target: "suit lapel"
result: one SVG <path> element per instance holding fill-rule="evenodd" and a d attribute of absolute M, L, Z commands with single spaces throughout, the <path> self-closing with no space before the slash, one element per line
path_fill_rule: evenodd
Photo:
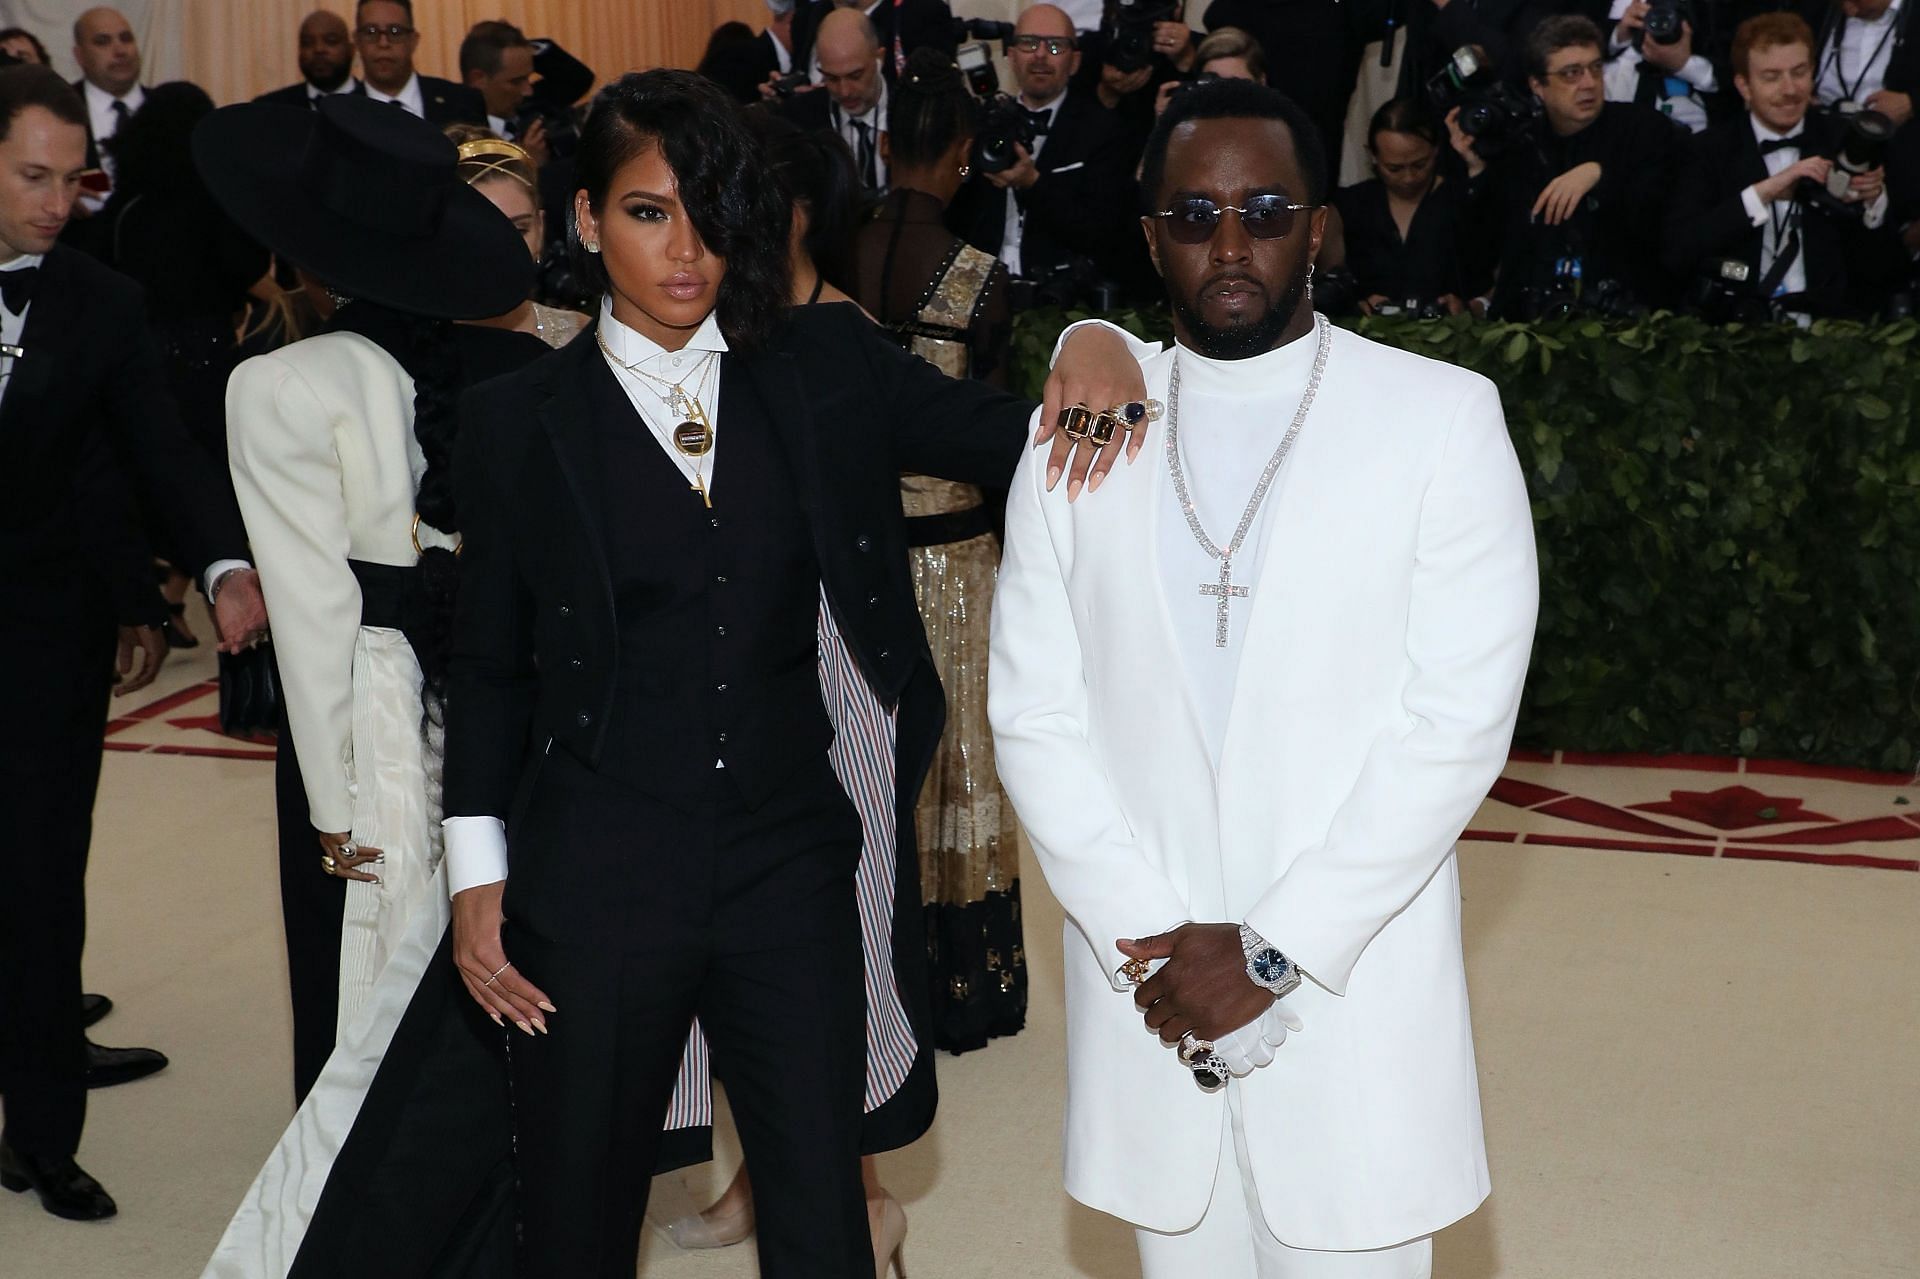
<path fill-rule="evenodd" d="M 594 342 L 574 342 L 549 383 L 554 393 L 539 406 L 539 421 L 551 441 L 561 471 L 581 517 L 598 575 L 611 601 L 611 583 L 605 557 L 603 505 L 593 425 L 603 414 L 628 415 L 635 413 Z"/>
<path fill-rule="evenodd" d="M 36 420 L 30 411 L 50 394 L 61 337 L 87 331 L 80 319 L 83 291 L 71 280 L 70 255 L 78 251 L 58 244 L 44 257 L 19 344 L 26 354 L 14 361 L 4 397 L 0 402 L 0 436 L 12 429 L 15 422 Z"/>

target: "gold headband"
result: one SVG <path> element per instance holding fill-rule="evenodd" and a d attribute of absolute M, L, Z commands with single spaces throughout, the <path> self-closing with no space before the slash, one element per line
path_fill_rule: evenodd
<path fill-rule="evenodd" d="M 534 185 L 526 177 L 509 166 L 515 163 L 536 167 L 529 153 L 515 142 L 490 137 L 471 140 L 458 144 L 458 158 L 461 165 L 478 165 L 477 171 L 465 176 L 464 180 L 471 185 L 498 174 L 510 177 L 533 191 Z"/>

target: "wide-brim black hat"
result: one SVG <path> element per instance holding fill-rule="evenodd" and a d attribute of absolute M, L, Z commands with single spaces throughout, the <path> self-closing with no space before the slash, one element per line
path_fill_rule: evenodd
<path fill-rule="evenodd" d="M 521 235 L 498 207 L 458 176 L 456 146 L 437 129 L 397 106 L 354 95 L 334 95 L 323 100 L 318 110 L 261 103 L 238 104 L 215 111 L 196 127 L 192 140 L 194 160 L 215 200 L 238 225 L 265 246 L 345 295 L 421 315 L 453 319 L 484 319 L 512 311 L 529 297 L 536 269 Z"/>

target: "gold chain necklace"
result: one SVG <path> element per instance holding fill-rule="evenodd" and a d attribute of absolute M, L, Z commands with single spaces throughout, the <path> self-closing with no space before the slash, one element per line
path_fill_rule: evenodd
<path fill-rule="evenodd" d="M 703 404 L 718 357 L 718 352 L 707 352 L 702 361 L 693 395 L 687 393 L 684 378 L 676 382 L 622 361 L 612 352 L 601 331 L 596 330 L 596 340 L 606 359 L 631 373 L 667 389 L 663 392 L 654 388 L 654 393 L 672 415 L 681 419 L 667 434 L 674 449 L 693 463 L 694 477 L 691 488 L 700 495 L 705 506 L 711 510 L 712 500 L 704 475 L 704 460 L 716 444 L 717 432 Z"/>

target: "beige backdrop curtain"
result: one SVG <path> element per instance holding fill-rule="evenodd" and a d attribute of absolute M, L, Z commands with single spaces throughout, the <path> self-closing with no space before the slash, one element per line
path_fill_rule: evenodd
<path fill-rule="evenodd" d="M 458 80 L 457 48 L 466 31 L 477 21 L 505 18 L 533 36 L 552 38 L 594 69 L 604 81 L 630 69 L 695 65 L 714 26 L 738 18 L 760 29 L 767 15 L 763 0 L 415 0 L 415 24 L 423 35 L 416 61 L 421 72 Z M 352 0 L 157 0 L 151 0 L 147 22 L 135 21 L 149 47 L 149 82 L 186 77 L 205 87 L 218 103 L 237 101 L 297 80 L 296 35 L 300 21 L 317 7 L 335 10 L 352 22 Z"/>

